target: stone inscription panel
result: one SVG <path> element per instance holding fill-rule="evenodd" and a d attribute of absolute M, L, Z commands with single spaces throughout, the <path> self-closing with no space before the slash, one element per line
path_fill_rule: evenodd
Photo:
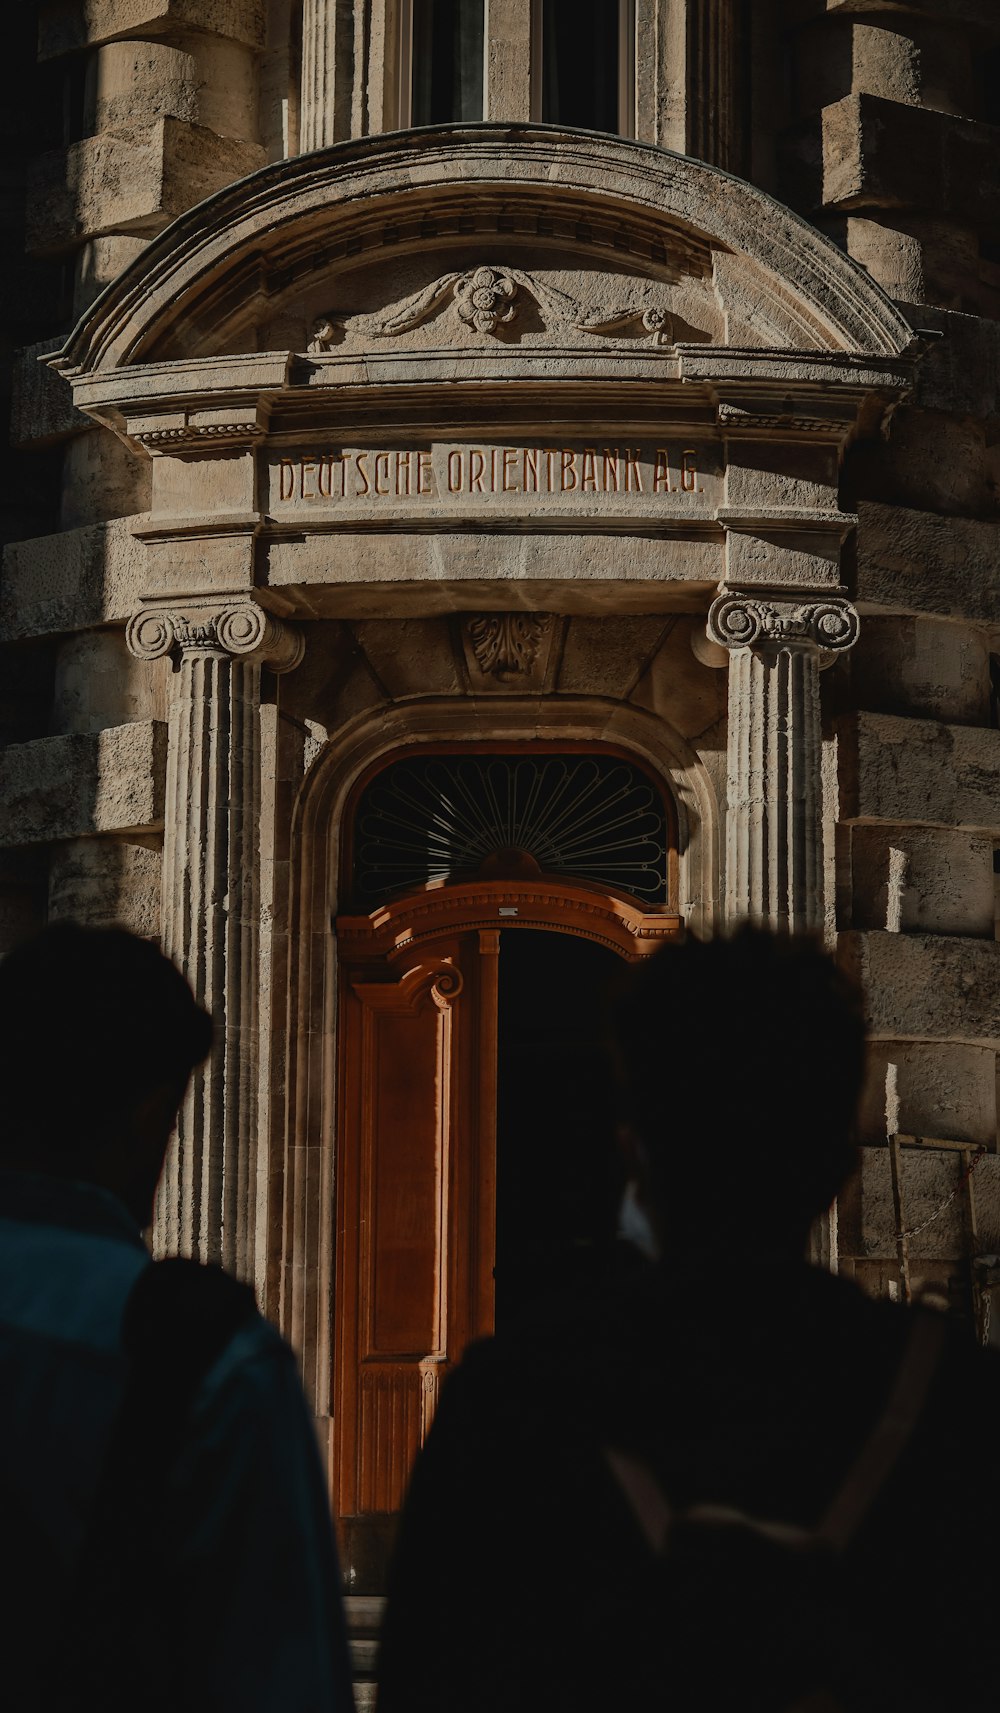
<path fill-rule="evenodd" d="M 277 518 L 339 522 L 411 520 L 454 512 L 519 517 L 542 514 L 671 516 L 711 515 L 722 499 L 722 462 L 716 445 L 634 439 L 628 442 L 598 440 L 559 445 L 438 443 L 423 447 L 330 447 L 268 454 L 268 512 Z"/>

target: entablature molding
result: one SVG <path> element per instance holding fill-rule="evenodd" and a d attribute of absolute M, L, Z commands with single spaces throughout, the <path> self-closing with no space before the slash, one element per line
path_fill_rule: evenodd
<path fill-rule="evenodd" d="M 570 428 L 592 422 L 628 425 L 630 421 L 705 428 L 725 439 L 825 440 L 841 446 L 857 431 L 873 430 L 886 407 L 899 399 L 912 381 L 912 364 L 864 364 L 840 356 L 818 366 L 811 356 L 788 355 L 767 375 L 745 352 L 717 350 L 714 375 L 688 372 L 685 352 L 582 358 L 550 351 L 482 361 L 439 354 L 396 362 L 307 360 L 292 352 L 267 352 L 252 360 L 242 357 L 137 365 L 73 381 L 77 406 L 148 454 L 198 455 L 216 445 L 340 430 L 362 418 L 388 435 L 405 428 L 413 434 L 468 420 L 481 429 L 538 423 Z"/>

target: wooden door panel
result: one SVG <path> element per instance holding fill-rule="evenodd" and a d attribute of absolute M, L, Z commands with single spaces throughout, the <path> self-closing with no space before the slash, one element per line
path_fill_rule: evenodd
<path fill-rule="evenodd" d="M 355 988 L 367 1014 L 370 1074 L 366 1078 L 362 1157 L 363 1211 L 361 1276 L 362 1361 L 443 1357 L 441 1262 L 445 1238 L 451 1094 L 449 1068 L 453 1013 L 450 1003 L 434 1003 L 432 979 L 411 1002 L 395 988 L 371 985 Z"/>
<path fill-rule="evenodd" d="M 341 987 L 340 1114 L 337 1157 L 338 1193 L 336 1321 L 334 1342 L 335 1504 L 349 1540 L 359 1539 L 359 1520 L 390 1516 L 400 1508 L 413 1461 L 430 1425 L 442 1377 L 471 1338 L 491 1329 L 483 1317 L 491 1310 L 482 1277 L 492 1270 L 493 1223 L 491 1172 L 482 1173 L 482 1146 L 490 1138 L 496 1087 L 483 1087 L 483 1042 L 496 1043 L 496 981 L 482 978 L 480 935 L 453 936 L 410 956 L 343 966 Z M 486 1067 L 495 1062 L 494 1044 L 486 1055 Z"/>

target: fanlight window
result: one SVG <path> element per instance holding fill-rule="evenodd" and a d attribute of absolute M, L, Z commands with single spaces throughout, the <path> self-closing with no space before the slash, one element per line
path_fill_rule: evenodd
<path fill-rule="evenodd" d="M 488 878 L 525 878 L 544 873 L 630 895 L 652 907 L 668 903 L 668 822 L 664 800 L 643 772 L 619 756 L 548 753 L 524 755 L 430 755 L 400 759 L 378 774 L 363 790 L 355 818 L 353 893 L 356 908 L 369 909 L 393 895 L 435 882 Z"/>

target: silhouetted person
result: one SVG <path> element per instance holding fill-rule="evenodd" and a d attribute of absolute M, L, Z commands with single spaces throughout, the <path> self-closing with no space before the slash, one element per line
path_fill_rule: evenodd
<path fill-rule="evenodd" d="M 179 1261 L 152 1265 L 143 1241 L 167 1147 L 191 1072 L 210 1052 L 213 1028 L 178 971 L 150 944 L 120 930 L 85 930 L 69 924 L 49 928 L 0 962 L 0 1508 L 6 1591 L 0 1600 L 0 1696 L 10 1709 L 273 1709 L 277 1713 L 348 1713 L 351 1695 L 330 1514 L 313 1434 L 290 1350 L 256 1312 L 251 1292 L 217 1270 Z"/>
<path fill-rule="evenodd" d="M 413 1475 L 392 1567 L 380 1665 L 380 1713 L 522 1713 L 673 1709 L 685 1712 L 959 1713 L 996 1704 L 992 1632 L 1000 1494 L 993 1446 L 1000 1420 L 1000 1362 L 940 1315 L 876 1302 L 804 1260 L 811 1224 L 827 1208 L 857 1162 L 852 1133 L 865 1049 L 860 996 L 815 945 L 746 930 L 731 939 L 670 945 L 636 970 L 616 1016 L 625 1105 L 624 1141 L 634 1181 L 626 1222 L 634 1238 L 583 1287 L 538 1302 L 516 1327 L 472 1348 L 444 1388 L 438 1415 Z"/>

